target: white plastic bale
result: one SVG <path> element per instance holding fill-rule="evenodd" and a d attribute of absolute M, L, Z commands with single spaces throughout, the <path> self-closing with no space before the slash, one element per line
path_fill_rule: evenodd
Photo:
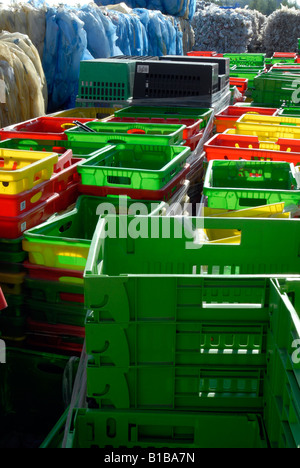
<path fill-rule="evenodd" d="M 45 11 L 45 7 L 41 6 L 38 9 L 27 3 L 21 3 L 19 4 L 15 3 L 11 5 L 0 5 L 0 30 L 3 30 L 11 32 L 17 32 L 28 35 L 29 38 L 37 49 L 42 60 L 46 27 Z"/>
<path fill-rule="evenodd" d="M 300 11 L 293 8 L 288 8 L 282 6 L 280 10 L 277 10 L 269 16 L 263 32 L 263 38 L 262 45 L 263 49 L 267 54 L 269 56 L 273 55 L 273 52 L 297 52 L 298 48 L 298 39 L 300 36 Z"/>
<path fill-rule="evenodd" d="M 32 52 L 27 55 L 24 51 L 28 47 L 35 49 L 28 37 L 20 34 L 11 34 L 5 31 L 0 34 L 0 80 L 1 93 L 0 114 L 0 123 L 1 127 L 30 119 L 45 114 L 46 107 L 43 93 L 42 80 L 36 69 L 36 66 L 31 59 L 32 54 L 35 56 L 37 52 Z M 23 48 L 19 46 L 22 44 Z"/>
<path fill-rule="evenodd" d="M 248 12 L 244 14 L 243 10 L 231 9 L 226 9 L 220 8 L 215 4 L 197 1 L 196 12 L 192 21 L 192 25 L 195 35 L 195 43 L 194 50 L 214 50 L 220 53 L 244 53 L 248 51 L 248 48 L 254 35 L 253 26 L 253 19 Z"/>

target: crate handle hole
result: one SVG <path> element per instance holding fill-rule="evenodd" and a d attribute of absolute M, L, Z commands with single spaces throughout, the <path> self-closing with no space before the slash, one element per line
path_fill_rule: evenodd
<path fill-rule="evenodd" d="M 117 434 L 116 425 L 116 420 L 112 418 L 111 418 L 107 420 L 107 437 L 111 438 L 115 438 Z"/>
<path fill-rule="evenodd" d="M 111 139 L 113 140 L 108 140 L 107 143 L 114 145 L 122 144 L 126 144 L 126 142 L 122 140 L 117 140 L 117 139 L 115 140 Z"/>
<path fill-rule="evenodd" d="M 134 129 L 130 129 L 126 132 L 129 134 L 146 134 L 146 131 L 141 129 L 136 128 Z"/>
<path fill-rule="evenodd" d="M 60 227 L 59 230 L 59 232 L 63 233 L 70 229 L 72 225 L 72 221 L 70 221 Z"/>

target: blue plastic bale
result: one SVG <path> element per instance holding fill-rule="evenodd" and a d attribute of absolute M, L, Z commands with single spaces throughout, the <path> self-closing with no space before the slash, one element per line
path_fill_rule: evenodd
<path fill-rule="evenodd" d="M 116 28 L 116 32 L 117 38 L 116 44 L 124 55 L 135 55 L 139 56 L 148 54 L 148 39 L 146 31 L 144 26 L 136 15 L 132 15 L 124 14 L 115 10 L 111 10 L 109 13 L 109 17 L 113 23 Z"/>
<path fill-rule="evenodd" d="M 81 8 L 78 12 L 78 16 L 84 23 L 84 28 L 87 34 L 87 48 L 94 58 L 106 58 L 115 55 L 121 54 L 121 50 L 116 45 L 117 36 L 116 35 L 116 28 L 110 19 L 103 14 L 101 9 L 88 5 Z"/>
<path fill-rule="evenodd" d="M 60 108 L 69 108 L 75 106 L 80 68 L 80 60 L 94 58 L 87 50 L 87 37 L 84 28 L 84 24 L 73 11 L 63 8 L 49 9 L 46 15 L 46 33 L 43 60 L 43 66 L 48 86 L 48 112 L 54 111 Z"/>
<path fill-rule="evenodd" d="M 178 30 L 178 26 L 175 20 L 176 26 L 173 25 L 171 19 L 166 17 L 160 11 L 152 11 L 137 8 L 132 11 L 139 16 L 140 20 L 144 26 L 148 39 L 149 44 L 148 49 L 148 55 L 155 56 L 160 56 L 168 54 L 171 55 L 182 54 L 182 44 L 181 47 L 177 44 L 182 38 L 182 32 Z"/>

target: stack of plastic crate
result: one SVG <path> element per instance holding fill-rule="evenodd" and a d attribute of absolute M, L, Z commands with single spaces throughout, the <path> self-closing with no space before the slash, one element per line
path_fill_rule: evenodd
<path fill-rule="evenodd" d="M 0 149 L 2 161 L 0 171 L 1 186 L 0 191 L 0 283 L 6 294 L 8 306 L 2 313 L 0 319 L 2 335 L 11 340 L 18 341 L 24 341 L 26 328 L 25 299 L 24 281 L 25 277 L 24 262 L 27 258 L 27 253 L 23 251 L 22 244 L 24 232 L 29 229 L 39 225 L 51 217 L 54 213 L 63 211 L 75 203 L 79 195 L 79 185 L 80 177 L 77 171 L 77 166 L 81 160 L 80 153 L 95 154 L 95 149 L 83 150 L 79 148 L 78 154 L 75 158 L 72 149 L 68 148 L 65 131 L 72 123 L 74 119 L 66 118 L 55 118 L 45 116 L 0 129 Z M 80 119 L 85 123 L 94 119 Z"/>
<path fill-rule="evenodd" d="M 126 196 L 134 200 L 151 200 L 168 201 L 181 188 L 189 169 L 187 160 L 191 152 L 189 147 L 184 146 L 183 134 L 186 129 L 185 125 L 152 124 L 117 122 L 92 122 L 86 127 L 97 131 L 91 133 L 80 128 L 70 130 L 66 132 L 69 141 L 85 146 L 92 142 L 95 146 L 102 143 L 110 144 L 96 155 L 81 162 L 78 166 L 78 172 L 81 176 L 80 193 L 96 196 L 105 197 L 109 195 Z"/>
<path fill-rule="evenodd" d="M 74 408 L 72 422 L 68 430 L 67 445 L 74 448 L 111 447 L 199 448 L 204 447 L 299 447 L 300 414 L 297 408 L 299 363 L 292 361 L 292 342 L 299 337 L 299 280 L 291 277 L 300 271 L 298 238 L 300 227 L 299 220 L 284 219 L 206 218 L 205 227 L 210 230 L 238 230 L 242 232 L 242 243 L 217 245 L 208 241 L 198 245 L 189 231 L 185 230 L 180 219 L 160 217 L 158 229 L 162 233 L 168 226 L 169 238 L 146 237 L 104 236 L 111 219 L 107 217 L 95 232 L 84 275 L 85 285 L 85 303 L 88 311 L 86 319 L 87 391 L 88 408 Z M 134 217 L 112 217 L 117 224 L 116 232 L 130 232 Z M 196 229 L 202 227 L 202 218 L 193 218 L 189 221 Z M 151 218 L 142 217 L 141 221 L 151 233 Z M 278 256 L 274 262 L 274 246 Z"/>
<path fill-rule="evenodd" d="M 81 353 L 85 334 L 84 325 L 86 311 L 84 305 L 83 273 L 94 232 L 100 217 L 105 216 L 107 212 L 112 214 L 133 212 L 146 209 L 147 214 L 160 216 L 166 212 L 166 204 L 162 202 L 155 202 L 115 197 L 111 198 L 92 197 L 82 195 L 78 199 L 75 207 L 64 214 L 57 214 L 48 221 L 24 233 L 23 250 L 28 253 L 29 258 L 25 265 L 28 276 L 25 280 L 25 295 L 27 322 L 26 336 L 28 345 L 40 348 L 53 349 L 60 352 L 67 352 L 77 355 Z"/>
<path fill-rule="evenodd" d="M 251 106 L 229 106 L 224 109 L 219 113 L 215 115 L 216 133 L 224 133 L 227 129 L 231 129 L 235 127 L 236 121 L 243 115 L 248 113 L 252 114 L 267 115 L 273 116 L 278 114 L 279 110 L 276 108 L 262 108 Z"/>
<path fill-rule="evenodd" d="M 265 54 L 258 53 L 248 54 L 235 54 L 227 53 L 222 55 L 230 60 L 230 78 L 240 78 L 248 80 L 247 87 L 247 92 L 245 95 L 251 94 L 254 84 L 254 78 L 262 73 L 265 69 Z"/>
<path fill-rule="evenodd" d="M 270 107 L 293 106 L 298 105 L 298 98 L 297 81 L 299 78 L 299 66 L 294 66 L 294 64 L 292 69 L 284 69 L 279 67 L 275 67 L 266 72 L 261 74 L 254 79 L 254 85 L 252 93 L 252 98 L 256 105 L 263 104 L 261 105 Z"/>
<path fill-rule="evenodd" d="M 114 112 L 114 115 L 108 118 L 107 121 L 111 122 L 136 123 L 144 123 L 180 125 L 185 125 L 186 127 L 183 132 L 184 145 L 190 147 L 193 152 L 196 148 L 200 141 L 203 137 L 206 126 L 213 112 L 213 109 L 185 108 L 180 107 L 142 106 L 130 106 Z"/>
<path fill-rule="evenodd" d="M 19 340 L 24 336 L 24 321 L 23 306 L 24 298 L 22 289 L 24 278 L 24 273 L 22 269 L 22 264 L 27 255 L 22 251 L 22 236 L 27 227 L 32 227 L 39 223 L 41 219 L 47 219 L 55 212 L 57 201 L 59 197 L 54 190 L 51 178 L 58 163 L 58 155 L 54 153 L 23 151 L 18 151 L 7 149 L 1 149 L 0 190 L 0 284 L 5 293 L 8 306 L 0 315 L 0 332 L 6 339 Z"/>

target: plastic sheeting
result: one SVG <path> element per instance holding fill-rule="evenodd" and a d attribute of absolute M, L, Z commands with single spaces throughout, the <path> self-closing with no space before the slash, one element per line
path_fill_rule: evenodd
<path fill-rule="evenodd" d="M 183 17 L 191 20 L 195 14 L 196 6 L 196 0 L 125 0 L 126 5 L 127 5 L 131 8 L 141 8 L 151 10 L 158 10 L 167 15 Z M 99 5 L 107 6 L 108 5 L 115 5 L 121 2 L 118 0 L 98 0 L 95 2 Z"/>
<path fill-rule="evenodd" d="M 0 35 L 0 123 L 1 127 L 9 125 L 45 114 L 46 108 L 47 91 L 45 85 L 45 77 L 37 50 L 27 36 L 19 33 L 11 33 L 4 31 Z"/>

